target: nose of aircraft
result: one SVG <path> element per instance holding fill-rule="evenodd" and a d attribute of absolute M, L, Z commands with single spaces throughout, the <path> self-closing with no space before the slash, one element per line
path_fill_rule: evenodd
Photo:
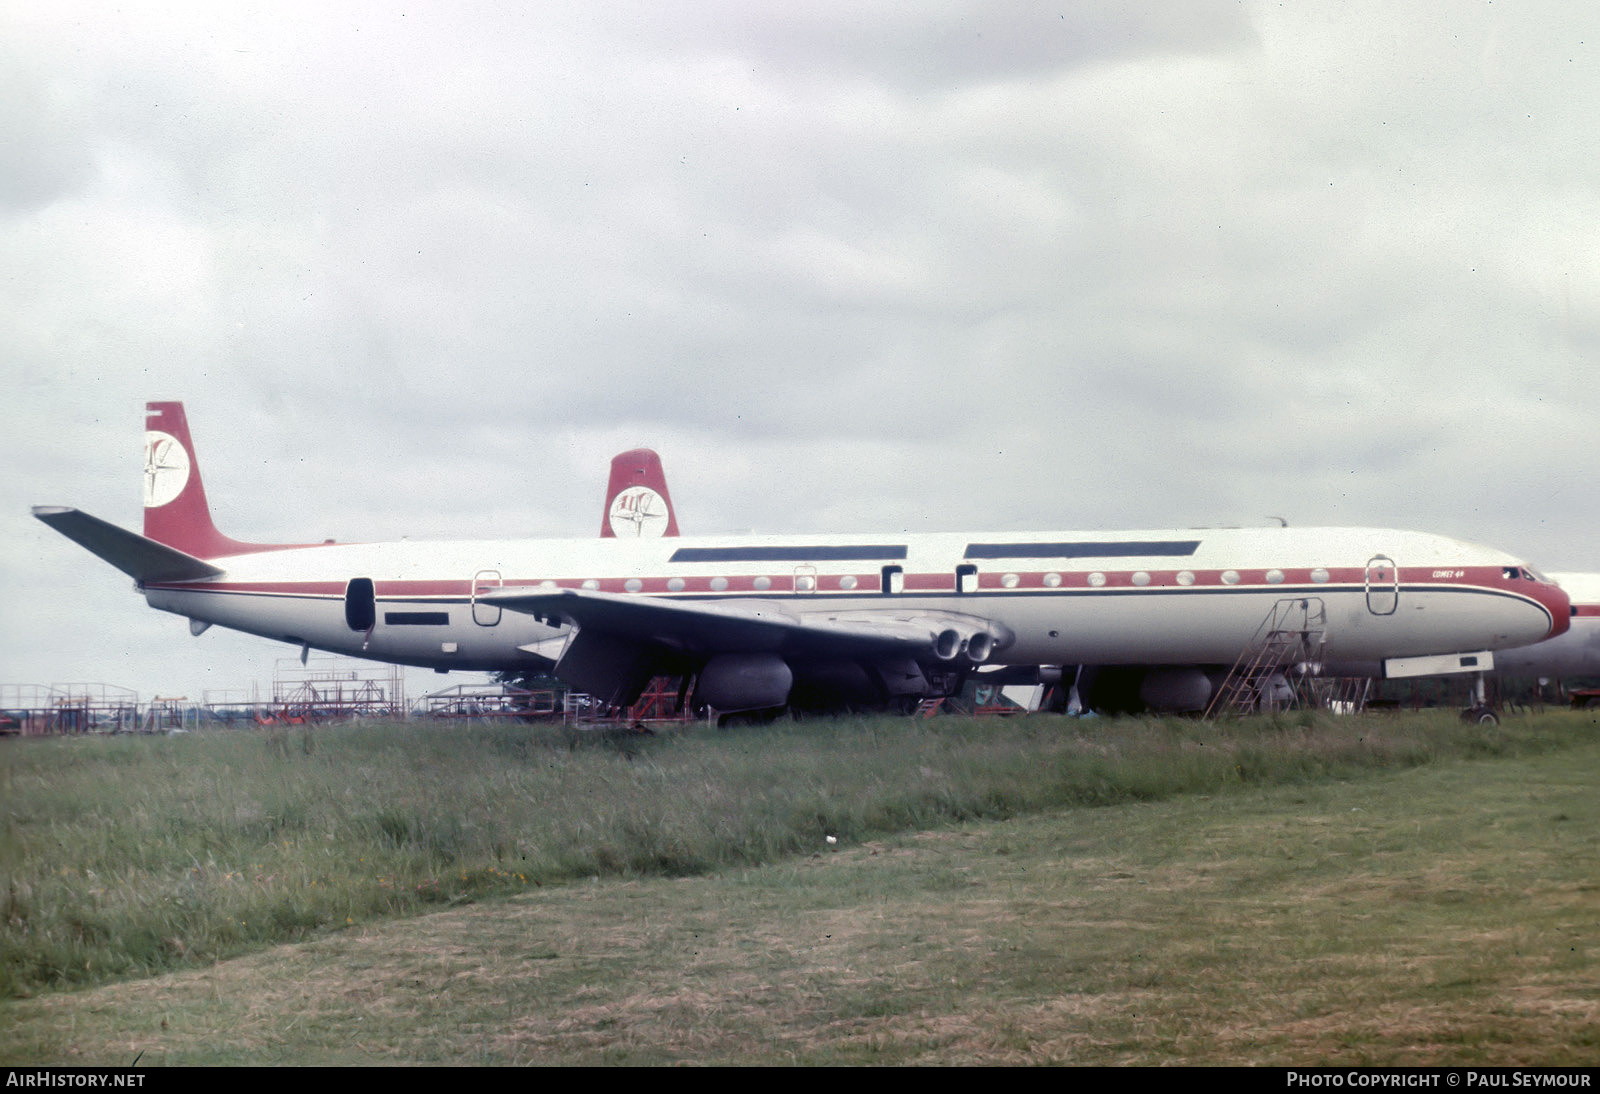
<path fill-rule="evenodd" d="M 1546 638 L 1553 638 L 1568 631 L 1571 625 L 1572 603 L 1569 595 L 1561 586 L 1544 579 L 1538 579 L 1533 597 L 1551 614 L 1551 626 Z"/>

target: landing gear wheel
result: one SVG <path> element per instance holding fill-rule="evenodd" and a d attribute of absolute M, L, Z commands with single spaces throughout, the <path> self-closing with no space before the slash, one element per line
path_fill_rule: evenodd
<path fill-rule="evenodd" d="M 1461 717 L 1462 721 L 1470 724 L 1485 725 L 1499 725 L 1499 719 L 1493 710 L 1485 706 L 1475 706 L 1462 712 Z"/>

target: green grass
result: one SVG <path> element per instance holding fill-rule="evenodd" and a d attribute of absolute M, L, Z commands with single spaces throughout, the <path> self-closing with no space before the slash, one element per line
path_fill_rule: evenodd
<path fill-rule="evenodd" d="M 0 756 L 0 995 L 16 997 L 187 967 L 407 914 L 592 878 L 688 877 L 779 862 L 823 846 L 830 834 L 847 846 L 895 833 L 1079 807 L 1228 793 L 1261 785 L 1312 784 L 1448 759 L 1538 754 L 1593 737 L 1594 714 L 1553 714 L 1485 729 L 1444 714 L 1343 720 L 1299 715 L 1224 723 L 1143 719 L 855 719 L 810 721 L 724 732 L 703 728 L 658 737 L 578 735 L 518 726 L 360 725 L 274 733 L 220 731 L 178 736 L 4 741 Z"/>
<path fill-rule="evenodd" d="M 1389 756 L 1403 740 L 1407 759 L 1365 768 L 1346 757 L 1338 774 L 1227 781 L 1212 789 L 1087 808 L 1068 806 L 827 844 L 818 839 L 765 865 L 732 865 L 692 877 L 618 873 L 371 922 L 182 971 L 0 1002 L 0 1062 L 121 1065 L 423 1063 L 563 1063 L 1515 1065 L 1594 1065 L 1600 1049 L 1600 725 L 1562 715 L 1461 737 L 1455 750 L 1420 743 L 1453 728 L 1376 720 L 1346 739 L 1335 727 L 1176 727 L 1165 744 L 1138 723 L 1103 724 L 1094 754 L 1269 748 L 1272 736 L 1327 733 Z M 909 739 L 949 749 L 953 726 L 908 727 Z M 976 729 L 987 749 L 1023 730 Z"/>

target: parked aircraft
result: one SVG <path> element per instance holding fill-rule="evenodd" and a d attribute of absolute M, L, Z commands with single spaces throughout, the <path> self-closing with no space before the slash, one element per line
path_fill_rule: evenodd
<path fill-rule="evenodd" d="M 1059 710 L 1094 709 L 1115 712 L 1146 710 L 1193 712 L 1205 710 L 1215 690 L 1227 674 L 1227 666 L 1108 665 L 1093 663 L 1084 665 L 1024 667 L 1009 671 L 990 665 L 982 678 L 991 684 L 1020 684 L 1037 688 L 1033 699 L 1043 699 Z M 1529 646 L 1501 650 L 1470 665 L 1446 665 L 1450 671 L 1525 677 L 1600 676 L 1600 574 L 1550 574 L 1548 578 L 1568 592 L 1571 602 L 1569 631 Z M 679 534 L 657 454 L 647 449 L 620 454 L 613 461 L 609 494 L 624 511 L 650 506 L 648 494 L 643 506 L 623 503 L 627 488 L 641 484 L 662 498 L 669 517 L 656 528 L 671 528 L 663 534 Z M 1383 661 L 1320 665 L 1316 667 L 1327 675 L 1382 677 L 1386 671 Z M 1287 527 L 1287 520 L 1277 516 L 1280 527 Z M 1289 688 L 1280 675 L 1278 687 Z"/>
<path fill-rule="evenodd" d="M 34 515 L 130 575 L 150 606 L 187 617 L 195 635 L 217 624 L 300 646 L 440 670 L 526 671 L 554 663 L 555 675 L 606 703 L 627 704 L 656 674 L 694 677 L 694 703 L 723 712 L 913 702 L 922 695 L 950 693 L 978 665 L 1053 666 L 1085 664 L 1161 666 L 1180 674 L 1232 663 L 1274 605 L 1294 602 L 1324 618 L 1328 659 L 1376 660 L 1477 652 L 1529 644 L 1566 631 L 1570 604 L 1560 588 L 1500 551 L 1423 533 L 1361 528 L 1277 528 L 1182 531 L 601 538 L 588 540 L 253 544 L 230 540 L 213 525 L 181 403 L 150 403 L 147 408 L 144 536 L 67 507 L 36 506 Z"/>

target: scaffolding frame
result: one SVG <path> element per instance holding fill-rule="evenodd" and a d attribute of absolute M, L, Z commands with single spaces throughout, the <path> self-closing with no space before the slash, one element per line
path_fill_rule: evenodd
<path fill-rule="evenodd" d="M 538 721 L 563 721 L 564 710 L 561 693 L 554 689 L 526 689 L 507 684 L 462 684 L 425 695 L 412 707 L 412 712 L 428 718 L 488 723 L 501 720 Z"/>
<path fill-rule="evenodd" d="M 318 657 L 302 662 L 299 658 L 279 659 L 275 665 L 272 699 L 257 714 L 257 720 L 266 723 L 304 724 L 370 718 L 405 718 L 407 714 L 403 668 L 399 665 L 363 662 L 334 657 Z"/>
<path fill-rule="evenodd" d="M 1203 718 L 1267 712 L 1317 704 L 1308 687 L 1309 667 L 1320 663 L 1328 625 L 1325 603 L 1320 597 L 1292 597 L 1278 600 L 1268 612 L 1206 707 Z"/>
<path fill-rule="evenodd" d="M 96 733 L 126 733 L 140 730 L 140 701 L 137 691 L 102 682 L 78 683 L 0 685 L 0 708 L 17 720 L 19 734 L 26 736 Z"/>

